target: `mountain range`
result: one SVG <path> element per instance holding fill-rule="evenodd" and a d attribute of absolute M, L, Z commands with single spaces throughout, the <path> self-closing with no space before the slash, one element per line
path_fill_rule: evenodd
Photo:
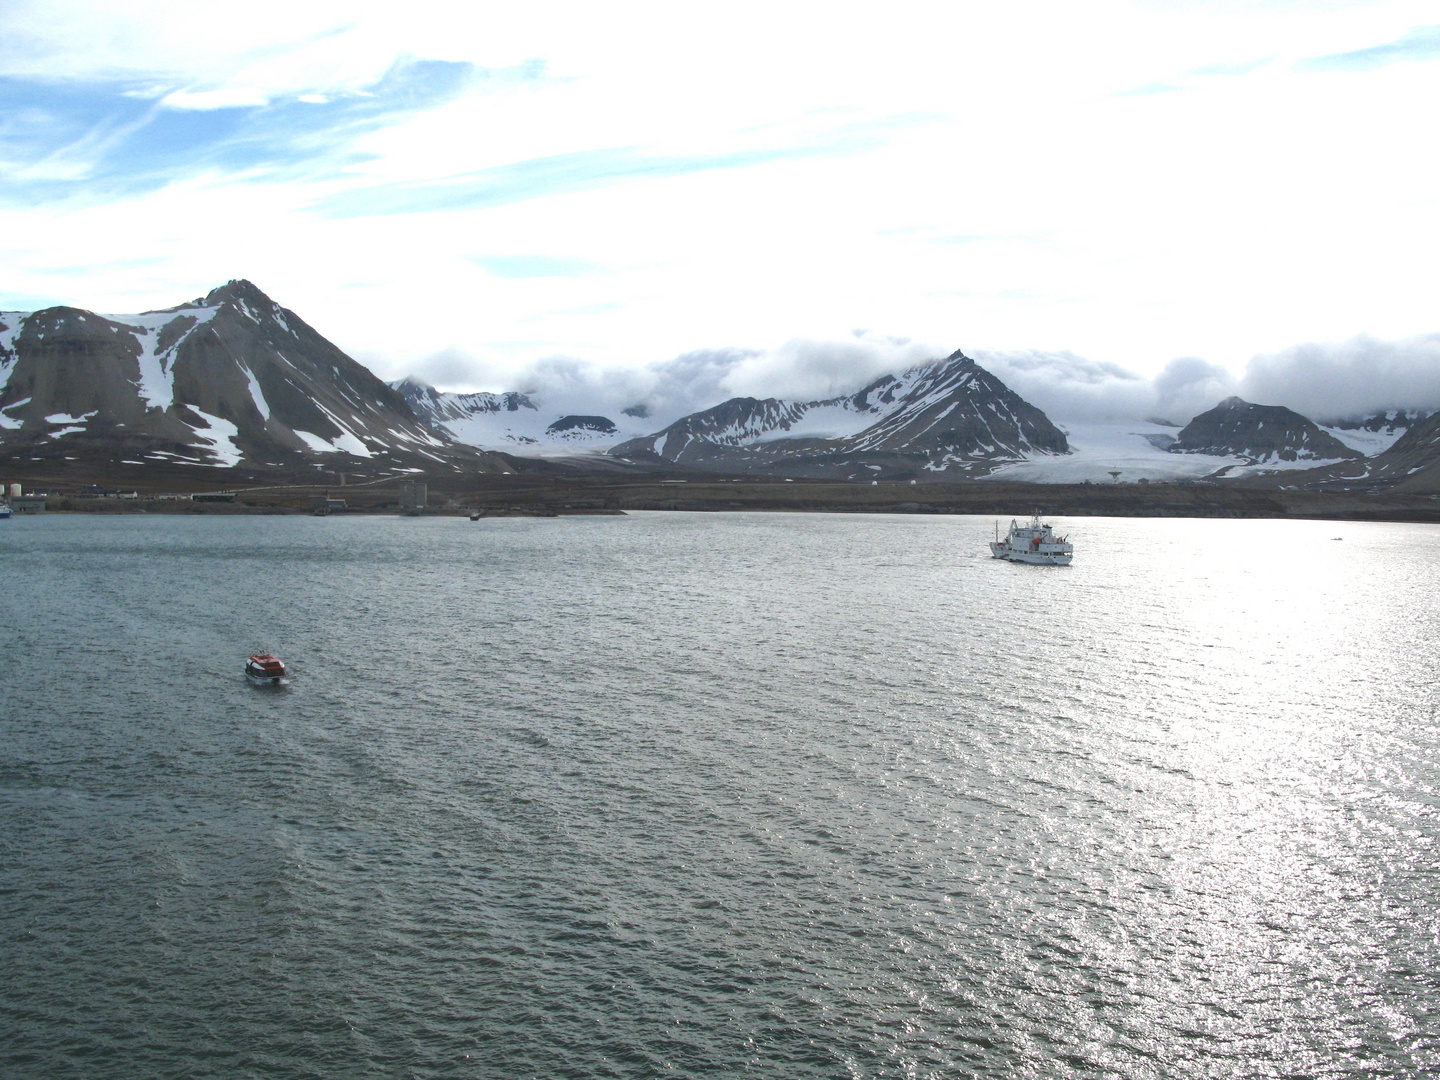
<path fill-rule="evenodd" d="M 1111 479 L 1245 478 L 1247 482 L 1366 489 L 1440 490 L 1440 417 L 1402 411 L 1324 427 L 1291 410 L 1229 398 L 1178 429 L 1158 421 L 1059 425 L 961 351 L 873 381 L 852 393 L 817 400 L 735 397 L 658 427 L 639 406 L 611 415 L 550 412 L 533 393 L 446 393 L 413 378 L 386 384 L 248 281 L 234 280 L 189 303 L 136 315 L 102 315 L 72 307 L 0 313 L 0 461 L 141 465 L 162 463 L 257 469 L 509 472 L 525 458 L 552 457 L 581 470 L 690 471 L 857 480 L 997 478 L 1065 482 Z"/>

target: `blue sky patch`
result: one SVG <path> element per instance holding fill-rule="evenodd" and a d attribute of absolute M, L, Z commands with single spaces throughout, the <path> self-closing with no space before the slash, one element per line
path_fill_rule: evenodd
<path fill-rule="evenodd" d="M 1362 49 L 1308 59 L 1296 65 L 1299 71 L 1359 71 L 1370 70 L 1398 62 L 1424 62 L 1440 59 L 1440 26 L 1416 27 L 1394 41 Z"/>
<path fill-rule="evenodd" d="M 0 154 L 10 165 L 4 201 L 29 206 L 70 198 L 95 199 L 147 192 L 210 169 L 232 172 L 328 175 L 359 157 L 346 148 L 360 135 L 398 118 L 448 102 L 486 72 L 468 63 L 410 59 L 397 62 L 373 86 L 320 101 L 306 101 L 299 94 L 259 104 L 200 110 L 164 106 L 161 98 L 172 89 L 114 81 L 80 83 L 0 76 Z"/>

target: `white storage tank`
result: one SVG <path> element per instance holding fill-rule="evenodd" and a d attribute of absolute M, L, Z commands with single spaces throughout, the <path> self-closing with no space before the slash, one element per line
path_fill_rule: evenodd
<path fill-rule="evenodd" d="M 19 483 L 11 483 L 9 486 L 9 495 L 12 497 L 20 497 L 22 494 L 22 485 Z"/>

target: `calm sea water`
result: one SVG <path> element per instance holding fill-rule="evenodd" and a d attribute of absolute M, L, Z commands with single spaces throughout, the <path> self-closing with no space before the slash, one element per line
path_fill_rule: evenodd
<path fill-rule="evenodd" d="M 1440 1068 L 1440 828 L 1440 528 L 1413 525 L 1080 519 L 1058 522 L 1077 545 L 1072 568 L 1016 567 L 986 557 L 991 519 L 857 516 L 636 514 L 628 517 L 522 520 L 56 516 L 0 522 L 0 1069 L 6 1077 L 932 1077 L 1420 1076 Z M 247 685 L 243 658 L 272 649 L 294 668 L 279 691 Z"/>

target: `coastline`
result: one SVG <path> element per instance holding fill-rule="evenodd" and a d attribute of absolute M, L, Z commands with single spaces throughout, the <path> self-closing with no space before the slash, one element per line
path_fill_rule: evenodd
<path fill-rule="evenodd" d="M 1037 508 L 1050 517 L 1279 518 L 1440 523 L 1440 495 L 1261 489 L 1203 482 L 1060 485 L 988 481 L 866 484 L 850 482 L 713 477 L 560 476 L 517 473 L 426 477 L 430 495 L 423 516 L 539 516 L 616 515 L 632 510 L 739 511 L 1025 516 Z M 298 483 L 264 484 L 236 477 L 223 489 L 212 470 L 199 476 L 150 478 L 164 482 L 142 486 L 132 477 L 110 479 L 124 495 L 79 496 L 75 477 L 62 484 L 42 477 L 25 478 L 26 491 L 48 492 L 46 513 L 310 514 L 315 498 L 328 496 L 346 503 L 334 515 L 400 513 L 400 478 L 390 477 L 342 487 Z M 223 490 L 228 502 L 196 501 L 175 491 L 212 496 Z"/>

